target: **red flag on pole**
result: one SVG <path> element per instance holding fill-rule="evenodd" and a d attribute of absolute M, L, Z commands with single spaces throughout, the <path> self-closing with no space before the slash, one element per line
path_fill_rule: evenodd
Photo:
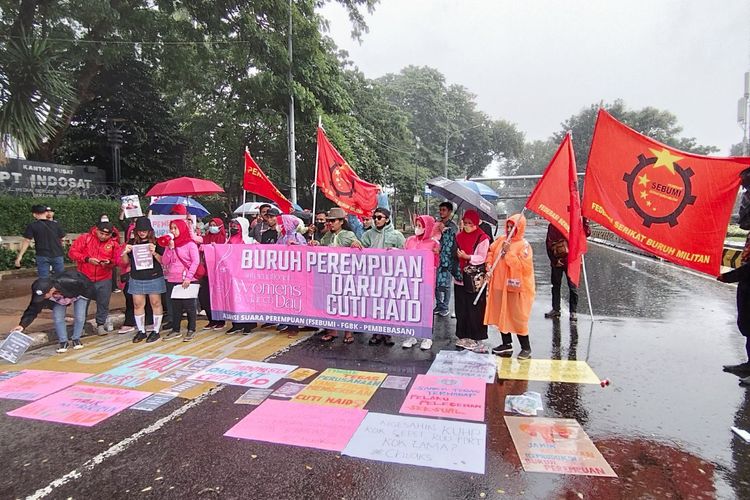
<path fill-rule="evenodd" d="M 283 213 L 292 213 L 293 209 L 291 202 L 282 194 L 259 167 L 248 151 L 245 151 L 245 168 L 243 178 L 243 187 L 245 191 L 267 198 L 276 204 Z"/>
<path fill-rule="evenodd" d="M 318 158 L 317 171 L 317 185 L 325 195 L 329 199 L 347 212 L 356 215 L 370 215 L 377 206 L 377 195 L 380 187 L 360 179 L 353 170 L 329 141 L 322 128 L 318 126 L 317 137 Z"/>
<path fill-rule="evenodd" d="M 569 132 L 565 137 L 527 201 L 525 206 L 545 218 L 559 230 L 568 241 L 568 262 L 567 273 L 569 278 L 576 286 L 579 285 L 582 255 L 587 251 L 587 243 L 581 216 L 581 207 L 577 181 L 576 163 L 572 146 L 572 139 Z M 569 189 L 562 189 L 565 185 Z"/>
<path fill-rule="evenodd" d="M 600 110 L 595 127 L 584 184 L 583 215 L 610 229 L 633 245 L 677 264 L 713 275 L 719 273 L 726 230 L 740 183 L 739 174 L 750 166 L 750 158 L 717 158 L 697 155 L 680 151 L 649 138 L 619 122 L 604 110 Z"/>

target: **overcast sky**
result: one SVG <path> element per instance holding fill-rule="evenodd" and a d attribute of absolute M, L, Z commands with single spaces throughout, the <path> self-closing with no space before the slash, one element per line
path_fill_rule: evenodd
<path fill-rule="evenodd" d="M 368 78 L 375 78 L 412 64 L 435 67 L 445 75 L 449 84 L 461 84 L 477 95 L 479 108 L 494 118 L 502 118 L 516 123 L 529 139 L 543 139 L 560 129 L 561 122 L 592 103 L 622 98 L 630 109 L 651 106 L 672 111 L 684 129 L 683 135 L 695 137 L 702 144 L 716 145 L 726 155 L 731 144 L 740 142 L 743 134 L 736 122 L 737 102 L 743 91 L 744 72 L 750 69 L 750 2 L 743 0 L 700 1 L 694 0 L 628 0 L 624 1 L 538 0 L 381 0 L 373 14 L 366 17 L 370 32 L 363 36 L 361 45 L 350 38 L 351 25 L 342 7 L 331 3 L 321 12 L 330 20 L 331 36 Z"/>

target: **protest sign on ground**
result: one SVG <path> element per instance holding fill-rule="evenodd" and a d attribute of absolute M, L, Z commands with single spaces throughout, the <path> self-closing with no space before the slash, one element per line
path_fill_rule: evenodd
<path fill-rule="evenodd" d="M 585 361 L 555 360 L 541 359 L 519 360 L 512 358 L 497 357 L 497 371 L 500 379 L 530 380 L 543 381 L 577 383 L 599 384 L 600 380 L 590 367 Z"/>
<path fill-rule="evenodd" d="M 31 401 L 37 400 L 74 384 L 90 376 L 92 374 L 82 373 L 76 373 L 60 372 L 41 370 L 24 370 L 16 376 L 0 380 L 0 398 L 11 399 L 17 399 Z"/>
<path fill-rule="evenodd" d="M 297 365 L 289 365 L 232 359 L 227 358 L 219 361 L 199 372 L 190 376 L 188 380 L 207 381 L 250 387 L 268 388 L 297 368 Z"/>
<path fill-rule="evenodd" d="M 12 331 L 0 345 L 0 357 L 12 363 L 17 363 L 20 358 L 28 349 L 33 343 L 33 339 L 27 335 L 17 331 Z"/>
<path fill-rule="evenodd" d="M 323 372 L 298 394 L 292 399 L 296 402 L 348 408 L 363 408 L 378 388 L 382 381 L 386 378 L 387 374 L 383 373 L 369 372 L 328 368 Z"/>
<path fill-rule="evenodd" d="M 134 388 L 176 369 L 184 366 L 197 358 L 190 356 L 183 356 L 171 354 L 151 353 L 119 366 L 106 372 L 92 376 L 84 381 L 88 383 L 120 386 Z"/>
<path fill-rule="evenodd" d="M 493 355 L 475 353 L 469 350 L 457 351 L 441 350 L 436 356 L 427 373 L 429 375 L 449 375 L 473 378 L 481 378 L 487 383 L 493 383 L 495 379 L 495 374 L 497 369 Z"/>
<path fill-rule="evenodd" d="M 400 413 L 424 416 L 441 417 L 484 422 L 485 408 L 486 384 L 483 379 L 450 376 L 444 375 L 418 375 L 415 380 L 400 409 Z"/>

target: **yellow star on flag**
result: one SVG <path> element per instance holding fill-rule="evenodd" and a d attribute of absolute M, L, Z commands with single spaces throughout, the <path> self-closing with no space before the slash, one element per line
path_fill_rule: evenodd
<path fill-rule="evenodd" d="M 673 175 L 676 173 L 674 167 L 674 163 L 684 158 L 672 154 L 668 149 L 664 148 L 660 151 L 650 148 L 649 149 L 656 157 L 656 161 L 653 168 L 657 168 L 663 166 L 667 168 Z"/>
<path fill-rule="evenodd" d="M 649 180 L 645 172 L 642 176 L 639 176 L 637 177 L 640 185 L 644 186 L 648 186 Z"/>
<path fill-rule="evenodd" d="M 640 192 L 640 196 L 642 199 L 646 199 L 647 197 L 647 193 L 646 191 L 642 191 Z"/>

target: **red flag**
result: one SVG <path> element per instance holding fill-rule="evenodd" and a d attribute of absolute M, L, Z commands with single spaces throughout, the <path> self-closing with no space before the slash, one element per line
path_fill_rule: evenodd
<path fill-rule="evenodd" d="M 568 276 L 575 285 L 579 285 L 582 255 L 587 251 L 587 244 L 581 217 L 581 207 L 577 181 L 577 174 L 571 136 L 568 132 L 527 201 L 525 206 L 545 218 L 558 229 L 568 240 Z M 560 188 L 567 185 L 567 190 Z"/>
<path fill-rule="evenodd" d="M 264 197 L 275 203 L 282 212 L 287 213 L 292 213 L 293 209 L 291 202 L 282 194 L 259 167 L 248 151 L 245 151 L 245 167 L 243 179 L 243 187 L 245 191 Z"/>
<path fill-rule="evenodd" d="M 379 191 L 379 186 L 360 179 L 349 165 L 329 141 L 322 128 L 318 126 L 317 137 L 318 158 L 317 171 L 317 185 L 325 195 L 329 199 L 347 212 L 356 215 L 370 215 L 377 206 L 377 195 Z"/>
<path fill-rule="evenodd" d="M 595 127 L 584 184 L 583 215 L 603 225 L 634 245 L 674 263 L 713 275 L 719 274 L 724 240 L 731 211 L 736 198 L 740 182 L 739 174 L 750 165 L 750 158 L 716 158 L 697 155 L 676 150 L 643 135 L 619 122 L 604 110 L 600 110 Z"/>

